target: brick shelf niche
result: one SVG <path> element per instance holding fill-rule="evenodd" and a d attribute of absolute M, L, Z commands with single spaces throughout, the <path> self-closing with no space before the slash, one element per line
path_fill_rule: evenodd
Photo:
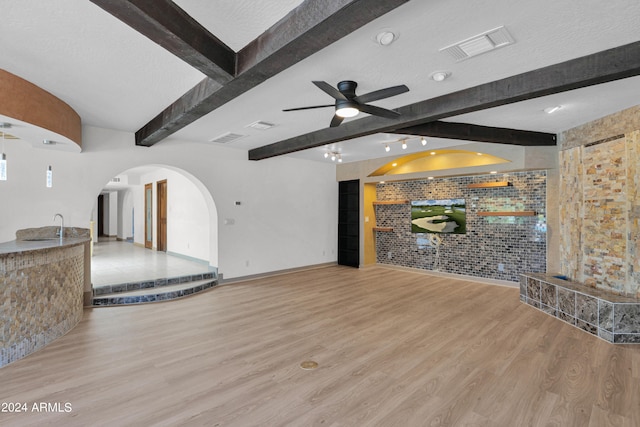
<path fill-rule="evenodd" d="M 640 299 L 612 294 L 604 291 L 566 280 L 559 279 L 547 274 L 537 273 L 521 274 L 520 281 L 520 300 L 564 322 L 583 330 L 608 342 L 619 344 L 635 344 L 640 343 Z"/>

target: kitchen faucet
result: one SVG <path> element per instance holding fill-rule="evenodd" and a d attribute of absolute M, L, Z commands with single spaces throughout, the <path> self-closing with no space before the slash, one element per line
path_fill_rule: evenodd
<path fill-rule="evenodd" d="M 54 216 L 53 220 L 55 221 L 58 216 L 61 218 L 61 226 L 57 234 L 60 236 L 61 243 L 64 235 L 64 218 L 62 214 L 58 213 Z"/>

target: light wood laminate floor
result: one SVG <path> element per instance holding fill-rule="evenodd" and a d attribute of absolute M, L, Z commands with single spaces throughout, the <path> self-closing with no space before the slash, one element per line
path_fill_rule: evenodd
<path fill-rule="evenodd" d="M 640 426 L 640 347 L 611 345 L 519 302 L 517 289 L 437 277 L 377 267 L 358 269 L 334 266 L 226 285 L 185 299 L 150 305 L 88 309 L 81 323 L 68 334 L 31 356 L 0 369 L 0 402 L 28 403 L 28 413 L 0 413 L 0 425 L 120 426 L 177 425 L 227 426 L 611 426 Z M 33 403 L 70 403 L 70 412 L 32 413 Z M 313 359 L 320 365 L 316 370 L 302 370 L 299 363 Z"/>

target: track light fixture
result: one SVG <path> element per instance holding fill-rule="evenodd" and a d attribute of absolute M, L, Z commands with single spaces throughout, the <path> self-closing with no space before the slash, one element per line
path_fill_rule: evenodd
<path fill-rule="evenodd" d="M 407 141 L 418 137 L 412 137 L 406 138 L 397 139 L 396 141 L 384 142 L 384 148 L 387 153 L 391 150 L 390 145 L 390 144 L 395 143 L 401 143 L 401 147 L 404 151 L 408 148 L 408 144 Z M 420 137 L 420 142 L 422 146 L 426 146 L 427 145 L 427 141 L 425 137 Z"/>
<path fill-rule="evenodd" d="M 324 154 L 324 158 L 330 158 L 331 160 L 332 161 L 342 163 L 342 158 L 340 153 L 336 151 L 326 151 Z"/>

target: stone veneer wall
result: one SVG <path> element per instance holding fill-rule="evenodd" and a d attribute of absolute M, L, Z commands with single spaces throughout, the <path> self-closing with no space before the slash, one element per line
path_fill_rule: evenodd
<path fill-rule="evenodd" d="M 41 348 L 70 330 L 81 320 L 83 311 L 84 262 L 84 244 L 74 246 L 60 247 L 0 255 L 0 276 L 2 285 L 0 292 L 0 367 L 17 360 Z"/>
<path fill-rule="evenodd" d="M 519 275 L 526 272 L 546 272 L 546 171 L 529 171 L 506 174 L 444 178 L 440 179 L 391 182 L 377 185 L 377 201 L 464 198 L 466 202 L 467 233 L 442 235 L 437 271 L 515 282 L 519 282 Z M 375 231 L 377 263 L 428 270 L 433 270 L 436 254 L 436 250 L 426 244 L 427 234 L 411 232 L 410 204 L 375 205 L 377 227 L 393 227 L 393 232 Z M 536 215 L 531 217 L 495 216 L 482 217 L 478 215 L 478 211 L 536 211 Z M 467 184 L 491 182 L 508 180 L 512 185 L 508 187 L 488 188 L 467 188 Z M 499 264 L 504 265 L 504 271 L 499 271 Z"/>
<path fill-rule="evenodd" d="M 561 272 L 575 281 L 594 285 L 598 288 L 618 294 L 640 297 L 640 260 L 638 256 L 640 243 L 640 107 L 635 107 L 570 130 L 560 135 L 560 178 Z"/>

